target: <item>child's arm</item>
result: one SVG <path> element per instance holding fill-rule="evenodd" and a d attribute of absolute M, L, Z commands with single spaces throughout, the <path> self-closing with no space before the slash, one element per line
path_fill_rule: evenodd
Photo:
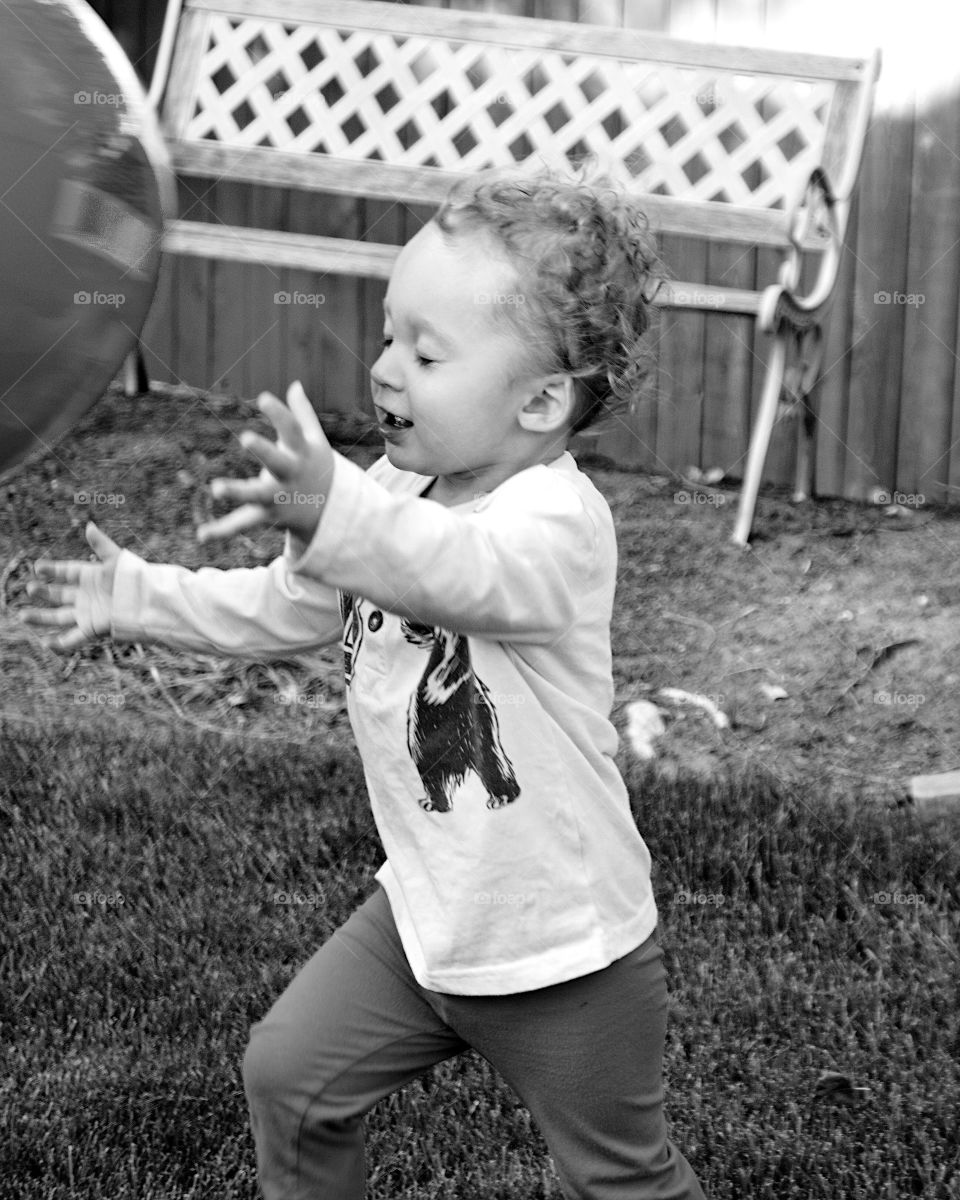
<path fill-rule="evenodd" d="M 275 657 L 314 648 L 339 639 L 342 629 L 338 598 L 332 587 L 291 573 L 283 556 L 264 568 L 228 570 L 205 568 L 194 572 L 174 565 L 148 563 L 118 546 L 91 522 L 86 529 L 87 540 L 99 561 L 38 561 L 28 591 L 31 598 L 50 602 L 55 607 L 25 609 L 21 617 L 27 622 L 63 631 L 49 643 L 54 650 L 69 651 L 106 634 L 119 641 L 161 642 L 176 648 L 229 654 L 240 657 Z"/>
<path fill-rule="evenodd" d="M 338 455 L 322 518 L 300 557 L 291 561 L 291 569 L 302 575 L 322 579 L 410 620 L 492 640 L 537 643 L 553 642 L 583 618 L 585 605 L 609 606 L 608 585 L 616 551 L 613 530 L 587 508 L 578 491 L 557 472 L 545 466 L 526 471 L 501 484 L 494 495 L 473 512 L 454 511 L 417 496 L 392 494 L 352 463 Z"/>
<path fill-rule="evenodd" d="M 552 641 L 580 618 L 584 602 L 607 585 L 596 571 L 598 562 L 610 563 L 615 553 L 612 528 L 603 530 L 575 488 L 552 471 L 526 472 L 522 481 L 507 481 L 484 511 L 463 516 L 422 498 L 393 495 L 330 447 L 299 383 L 288 389 L 289 408 L 272 395 L 261 396 L 260 407 L 279 433 L 276 444 L 248 432 L 240 439 L 264 466 L 258 479 L 214 481 L 215 495 L 243 503 L 243 507 L 199 529 L 201 540 L 225 536 L 269 522 L 285 527 L 299 540 L 287 545 L 291 569 L 300 575 L 323 580 L 409 619 L 500 640 Z"/>

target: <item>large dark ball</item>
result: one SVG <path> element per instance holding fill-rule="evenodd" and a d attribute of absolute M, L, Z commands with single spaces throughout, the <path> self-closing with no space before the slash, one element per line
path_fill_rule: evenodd
<path fill-rule="evenodd" d="M 83 0 L 5 0 L 0 6 L 0 476 L 38 449 L 48 448 L 101 396 L 141 332 L 157 284 L 164 217 L 173 215 L 173 180 L 155 119 L 129 62 L 106 27 Z"/>

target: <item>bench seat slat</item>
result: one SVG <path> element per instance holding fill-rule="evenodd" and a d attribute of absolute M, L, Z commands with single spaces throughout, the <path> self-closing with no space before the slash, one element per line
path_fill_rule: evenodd
<path fill-rule="evenodd" d="M 162 248 L 170 253 L 312 271 L 385 279 L 389 277 L 400 247 L 352 241 L 346 239 L 225 225 L 218 222 L 195 222 L 176 220 L 167 223 Z"/>
<path fill-rule="evenodd" d="M 460 174 L 429 167 L 415 167 L 371 161 L 349 161 L 320 154 L 306 154 L 261 147 L 239 149 L 214 141 L 181 144 L 173 148 L 174 167 L 181 174 L 282 187 L 294 187 L 329 193 L 413 204 L 438 205 Z M 783 210 L 752 208 L 719 202 L 686 200 L 648 193 L 641 200 L 655 232 L 782 247 L 787 243 L 788 217 Z M 808 248 L 821 249 L 825 242 L 811 236 Z"/>
<path fill-rule="evenodd" d="M 400 247 L 313 235 L 286 233 L 213 223 L 176 220 L 168 223 L 162 248 L 167 252 L 239 262 L 372 278 L 388 279 Z M 758 312 L 761 293 L 696 283 L 683 283 L 672 280 L 662 285 L 653 302 L 660 307 L 714 311 L 754 315 Z"/>

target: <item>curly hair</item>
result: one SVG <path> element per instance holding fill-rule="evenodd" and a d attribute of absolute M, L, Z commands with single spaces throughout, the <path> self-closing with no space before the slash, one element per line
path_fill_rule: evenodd
<path fill-rule="evenodd" d="M 606 418 L 627 413 L 635 406 L 649 368 L 649 354 L 642 340 L 650 324 L 651 301 L 663 276 L 646 219 L 635 199 L 607 179 L 573 178 L 548 169 L 532 174 L 496 171 L 482 172 L 455 183 L 433 219 L 448 238 L 463 232 L 488 233 L 518 271 L 521 303 L 508 309 L 526 343 L 542 347 L 544 368 L 568 374 L 574 381 L 576 403 L 571 432 L 578 432 Z"/>

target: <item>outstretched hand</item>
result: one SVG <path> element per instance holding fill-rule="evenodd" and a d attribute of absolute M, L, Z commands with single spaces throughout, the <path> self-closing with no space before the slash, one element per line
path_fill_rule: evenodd
<path fill-rule="evenodd" d="M 262 463 L 262 469 L 255 479 L 216 479 L 210 484 L 213 498 L 233 501 L 241 505 L 223 517 L 203 524 L 196 530 L 200 542 L 227 537 L 263 525 L 276 525 L 289 530 L 308 543 L 315 533 L 332 479 L 334 461 L 333 452 L 299 380 L 288 387 L 286 405 L 270 393 L 260 395 L 258 406 L 277 431 L 278 440 L 273 442 L 250 431 L 241 434 L 241 445 Z"/>
<path fill-rule="evenodd" d="M 86 540 L 97 556 L 98 561 L 69 560 L 37 560 L 34 568 L 35 578 L 27 583 L 27 593 L 31 598 L 50 602 L 54 608 L 28 608 L 21 611 L 21 619 L 30 624 L 67 629 L 61 635 L 46 642 L 54 651 L 71 651 L 110 632 L 111 601 L 116 568 L 121 548 L 90 520 L 85 529 Z"/>

